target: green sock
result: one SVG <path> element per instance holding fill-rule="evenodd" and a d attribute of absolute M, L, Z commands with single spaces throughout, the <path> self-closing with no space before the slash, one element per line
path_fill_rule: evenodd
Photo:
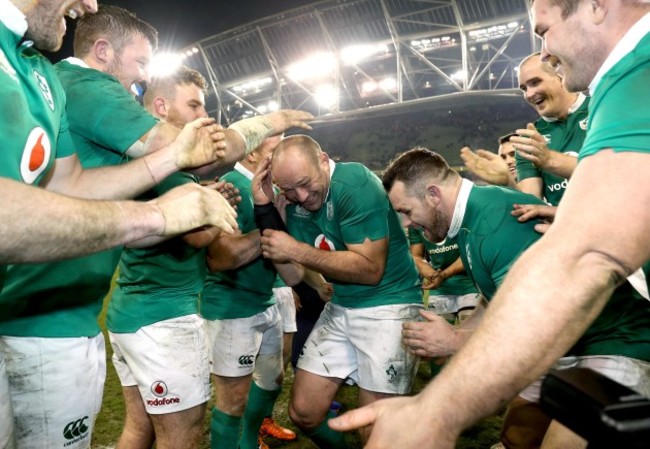
<path fill-rule="evenodd" d="M 210 428 L 211 438 L 211 449 L 237 449 L 240 432 L 242 417 L 240 417 L 229 415 L 213 407 L 212 412 Z"/>
<path fill-rule="evenodd" d="M 276 390 L 274 390 L 275 396 L 275 398 L 267 403 L 266 409 L 264 412 L 264 418 L 268 417 L 272 417 L 273 411 L 277 397 L 279 396 L 282 390 L 282 387 L 280 387 Z M 250 394 L 249 396 L 249 401 L 250 399 Z"/>
<path fill-rule="evenodd" d="M 239 443 L 240 449 L 257 449 L 259 432 L 263 420 L 269 408 L 272 410 L 273 405 L 280 392 L 280 388 L 271 391 L 262 389 L 254 382 L 252 381 L 246 408 L 244 413 L 241 437 Z"/>
<path fill-rule="evenodd" d="M 332 430 L 327 424 L 327 420 L 336 416 L 333 412 L 329 411 L 327 417 L 318 427 L 311 431 L 304 433 L 321 449 L 347 449 L 347 444 L 345 441 L 343 433 Z"/>

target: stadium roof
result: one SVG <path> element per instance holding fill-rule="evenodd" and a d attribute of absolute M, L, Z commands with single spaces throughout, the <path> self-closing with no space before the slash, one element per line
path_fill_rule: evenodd
<path fill-rule="evenodd" d="M 528 0 L 325 0 L 268 17 L 204 39 L 185 49 L 185 63 L 206 74 L 211 87 L 208 102 L 209 111 L 227 123 L 258 113 L 264 113 L 277 108 L 291 108 L 307 110 L 325 119 L 349 116 L 377 106 L 383 109 L 413 101 L 419 103 L 455 93 L 490 91 L 515 95 L 517 84 L 516 68 L 521 60 L 539 47 L 530 26 Z"/>

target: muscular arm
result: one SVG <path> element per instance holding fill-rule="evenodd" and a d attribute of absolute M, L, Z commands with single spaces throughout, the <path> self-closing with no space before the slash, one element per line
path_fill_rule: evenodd
<path fill-rule="evenodd" d="M 232 235 L 219 235 L 209 244 L 206 256 L 206 260 L 209 270 L 213 272 L 219 271 L 232 270 L 236 269 L 260 256 L 261 255 L 260 240 L 260 235 L 258 229 L 245 234 L 238 231 Z"/>
<path fill-rule="evenodd" d="M 89 169 L 83 170 L 77 155 L 57 159 L 52 169 L 43 183 L 43 187 L 56 192 L 83 198 L 96 199 L 115 199 L 132 198 L 144 192 L 169 175 L 184 168 L 202 165 L 221 156 L 223 135 L 220 126 L 213 124 L 211 119 L 199 119 L 187 124 L 175 137 L 171 143 L 126 164 Z M 167 134 L 163 129 L 174 128 L 164 124 L 157 124 L 162 129 L 158 132 L 150 131 L 156 135 Z M 155 145 L 166 143 L 167 139 L 159 139 L 150 136 L 148 142 L 156 141 Z"/>
<path fill-rule="evenodd" d="M 465 273 L 465 268 L 460 257 L 459 258 L 439 273 L 444 280 L 457 275 Z"/>
<path fill-rule="evenodd" d="M 548 148 L 544 137 L 540 134 L 532 123 L 529 123 L 526 129 L 519 129 L 515 132 L 519 135 L 511 137 L 511 141 L 515 143 L 519 156 L 532 163 L 539 169 L 564 178 L 569 179 L 572 175 L 577 165 L 577 157 Z M 579 152 L 579 147 L 575 153 Z"/>
<path fill-rule="evenodd" d="M 347 251 L 329 251 L 324 252 L 305 244 L 304 251 L 297 261 L 309 268 L 323 274 L 329 278 L 341 281 L 361 284 L 374 285 L 379 283 L 384 273 L 388 249 L 388 238 L 373 241 L 366 239 L 362 244 L 347 244 Z"/>
<path fill-rule="evenodd" d="M 0 178 L 0 223 L 0 258 L 2 263 L 40 262 L 80 256 L 138 240 L 144 237 L 162 232 L 165 225 L 164 218 L 156 208 L 146 203 L 128 202 L 105 202 L 78 200 L 12 181 L 4 178 Z"/>
<path fill-rule="evenodd" d="M 562 178 L 570 179 L 577 165 L 577 157 L 555 151 L 549 151 L 549 157 L 542 169 L 557 176 L 564 177 Z"/>
<path fill-rule="evenodd" d="M 347 244 L 347 251 L 324 251 L 298 241 L 282 231 L 265 230 L 262 239 L 262 248 L 264 256 L 276 261 L 292 261 L 318 272 L 331 279 L 358 284 L 375 285 L 380 282 L 384 272 L 388 248 L 388 238 L 373 241 L 366 239 L 362 244 Z"/>
<path fill-rule="evenodd" d="M 410 251 L 412 255 L 418 271 L 420 275 L 424 278 L 429 278 L 435 275 L 436 272 L 431 266 L 424 258 L 424 244 L 420 243 L 410 244 Z"/>
<path fill-rule="evenodd" d="M 517 184 L 517 189 L 523 192 L 531 194 L 535 196 L 540 199 L 544 198 L 543 197 L 543 180 L 540 178 L 529 178 L 521 180 Z"/>

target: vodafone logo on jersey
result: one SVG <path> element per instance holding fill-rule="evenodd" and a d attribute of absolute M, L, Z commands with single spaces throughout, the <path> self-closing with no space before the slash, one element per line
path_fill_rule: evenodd
<path fill-rule="evenodd" d="M 173 395 L 168 397 L 168 390 L 167 386 L 165 382 L 159 380 L 155 382 L 151 385 L 150 390 L 156 397 L 155 399 L 146 399 L 147 405 L 153 407 L 157 407 L 174 404 L 179 404 L 182 400 L 178 397 Z"/>
<path fill-rule="evenodd" d="M 20 168 L 23 181 L 28 184 L 32 184 L 47 167 L 49 163 L 51 154 L 51 144 L 47 134 L 41 127 L 37 127 L 32 130 L 27 139 L 23 152 Z"/>
<path fill-rule="evenodd" d="M 162 381 L 155 381 L 151 386 L 151 391 L 155 396 L 159 397 L 163 397 L 167 395 L 168 391 L 167 385 Z"/>
<path fill-rule="evenodd" d="M 335 246 L 332 241 L 328 239 L 322 234 L 320 234 L 315 240 L 314 246 L 322 250 L 334 251 L 336 250 Z"/>

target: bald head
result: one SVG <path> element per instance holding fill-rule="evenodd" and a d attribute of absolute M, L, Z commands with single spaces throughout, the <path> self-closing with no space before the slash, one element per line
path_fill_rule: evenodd
<path fill-rule="evenodd" d="M 317 165 L 323 151 L 317 141 L 310 137 L 305 135 L 295 135 L 284 138 L 276 148 L 273 157 L 273 165 L 282 165 L 298 158 L 304 159 L 309 163 L 313 165 Z"/>
<path fill-rule="evenodd" d="M 321 149 L 320 144 L 310 137 L 303 135 L 297 135 L 284 138 L 275 149 L 272 160 L 272 172 L 274 180 L 291 203 L 298 204 L 308 210 L 315 211 L 321 208 L 329 189 L 329 158 Z"/>
<path fill-rule="evenodd" d="M 570 93 L 564 86 L 562 78 L 557 74 L 555 70 L 549 63 L 542 61 L 540 53 L 533 53 L 523 60 L 519 67 L 518 79 L 519 83 L 519 87 L 523 93 L 525 99 L 540 115 L 548 118 L 565 119 L 567 116 L 571 107 L 575 102 L 577 98 L 577 94 Z"/>
<path fill-rule="evenodd" d="M 524 58 L 519 65 L 520 72 L 523 67 L 529 64 L 533 67 L 538 68 L 550 75 L 559 77 L 554 67 L 550 63 L 543 61 L 540 52 L 535 52 Z"/>

